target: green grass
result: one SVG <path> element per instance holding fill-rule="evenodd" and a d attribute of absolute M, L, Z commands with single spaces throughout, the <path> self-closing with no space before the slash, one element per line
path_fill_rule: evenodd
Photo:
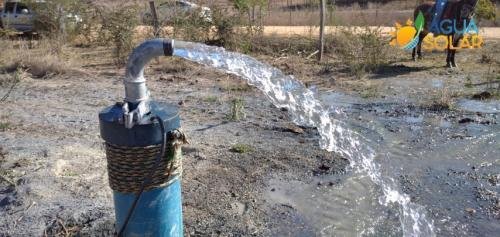
<path fill-rule="evenodd" d="M 491 93 L 491 99 L 495 100 L 499 100 L 500 98 L 500 85 L 497 86 L 499 87 L 487 89 L 487 91 Z"/>
<path fill-rule="evenodd" d="M 7 122 L 0 122 L 0 132 L 3 132 L 9 129 L 12 125 L 11 123 Z"/>
<path fill-rule="evenodd" d="M 378 88 L 379 87 L 371 86 L 365 89 L 360 92 L 360 96 L 365 99 L 374 98 L 378 97 L 379 93 Z"/>
<path fill-rule="evenodd" d="M 471 75 L 467 75 L 465 85 L 464 83 L 465 88 L 472 88 L 473 86 L 472 82 L 472 78 Z"/>
<path fill-rule="evenodd" d="M 62 176 L 67 177 L 74 177 L 79 176 L 79 174 L 75 172 L 71 171 L 65 171 L 62 175 Z"/>
<path fill-rule="evenodd" d="M 244 100 L 240 98 L 236 98 L 231 101 L 231 110 L 229 114 L 228 115 L 228 119 L 232 121 L 238 121 L 245 118 L 246 116 L 246 114 L 244 110 Z"/>
<path fill-rule="evenodd" d="M 4 150 L 3 147 L 0 146 L 0 167 L 1 165 L 4 161 L 7 154 Z"/>
<path fill-rule="evenodd" d="M 203 99 L 204 102 L 213 103 L 219 102 L 218 101 L 218 97 L 213 95 L 209 96 L 208 96 Z"/>
<path fill-rule="evenodd" d="M 234 144 L 231 148 L 230 151 L 237 153 L 243 154 L 246 153 L 252 152 L 254 150 L 252 146 L 246 144 L 236 143 L 238 144 Z"/>

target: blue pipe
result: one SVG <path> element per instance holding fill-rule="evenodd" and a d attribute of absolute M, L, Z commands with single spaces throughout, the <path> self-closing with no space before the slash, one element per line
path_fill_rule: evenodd
<path fill-rule="evenodd" d="M 143 193 L 131 218 L 122 236 L 132 237 L 147 236 L 155 237 L 160 236 L 179 237 L 183 237 L 183 227 L 181 197 L 181 177 L 176 177 L 171 184 L 165 187 L 154 189 Z M 136 196 L 135 194 L 127 193 L 121 193 L 114 191 L 114 200 L 117 230 L 123 225 L 129 209 Z"/>
<path fill-rule="evenodd" d="M 168 182 L 163 186 L 145 190 L 141 195 L 121 236 L 127 237 L 130 236 L 179 237 L 183 236 L 182 206 L 181 197 L 181 172 L 176 172 L 170 177 Z M 102 110 L 99 117 L 101 136 L 107 143 L 121 147 L 125 151 L 128 149 L 136 149 L 140 147 L 146 147 L 161 144 L 163 138 L 160 127 L 160 124 L 156 123 L 137 125 L 130 129 L 126 128 L 120 120 L 123 116 L 123 111 L 120 103 Z M 173 131 L 180 128 L 180 118 L 176 107 L 169 104 L 157 103 L 151 100 L 150 104 L 150 116 L 158 116 L 164 125 L 165 131 Z M 134 201 L 139 193 L 113 190 L 116 221 L 115 226 L 117 233 L 121 230 Z M 177 160 L 182 158 L 180 148 L 171 147 L 167 145 L 168 150 L 165 155 L 165 160 Z M 108 168 L 115 165 L 113 160 L 108 160 Z M 127 182 L 137 182 L 126 177 L 120 176 Z"/>

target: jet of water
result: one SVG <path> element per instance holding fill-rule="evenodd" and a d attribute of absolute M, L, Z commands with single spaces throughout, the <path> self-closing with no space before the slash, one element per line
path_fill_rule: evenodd
<path fill-rule="evenodd" d="M 315 94 L 292 76 L 286 75 L 278 69 L 246 55 L 227 51 L 223 48 L 194 43 L 186 43 L 183 47 L 174 49 L 174 55 L 236 75 L 246 80 L 248 84 L 254 86 L 264 93 L 275 106 L 287 109 L 291 115 L 294 123 L 304 126 L 316 127 L 320 136 L 320 148 L 335 152 L 349 159 L 353 168 L 358 172 L 365 172 L 374 183 L 380 186 L 383 194 L 380 200 L 385 207 L 391 203 L 397 203 L 400 208 L 400 219 L 404 236 L 435 236 L 432 221 L 427 220 L 423 207 L 410 202 L 409 196 L 397 190 L 393 180 L 389 177 L 382 177 L 380 169 L 374 159 L 376 154 L 361 135 L 351 130 L 348 125 L 337 119 L 330 117 L 330 113 L 315 96 Z M 337 110 L 335 113 L 340 114 Z"/>

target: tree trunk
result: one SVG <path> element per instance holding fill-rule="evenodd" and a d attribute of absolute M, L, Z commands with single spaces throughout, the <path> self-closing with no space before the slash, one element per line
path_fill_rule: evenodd
<path fill-rule="evenodd" d="M 325 20 L 326 0 L 319 0 L 321 1 L 320 12 L 320 28 L 319 43 L 319 47 L 318 52 L 319 50 L 318 60 L 321 61 L 323 60 L 324 48 L 324 38 L 325 24 Z"/>

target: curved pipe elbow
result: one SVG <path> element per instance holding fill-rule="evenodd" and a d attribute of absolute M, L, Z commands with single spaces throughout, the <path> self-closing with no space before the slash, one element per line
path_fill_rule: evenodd
<path fill-rule="evenodd" d="M 136 48 L 133 51 L 129 57 L 126 67 L 126 73 L 124 81 L 125 89 L 125 102 L 122 107 L 123 111 L 123 122 L 126 128 L 131 128 L 137 124 L 147 124 L 151 122 L 146 115 L 150 112 L 149 103 L 149 92 L 146 86 L 146 80 L 144 76 L 144 68 L 149 61 L 156 57 L 163 56 L 172 56 L 174 53 L 174 40 L 166 39 L 153 39 L 144 42 Z M 176 41 L 176 46 L 185 47 L 186 42 Z"/>
<path fill-rule="evenodd" d="M 144 68 L 149 61 L 156 57 L 163 56 L 173 56 L 174 41 L 169 39 L 153 39 L 144 42 L 136 48 L 133 51 L 129 57 L 126 68 L 126 73 L 124 81 L 125 87 L 125 101 L 134 104 L 138 104 L 149 99 L 149 92 L 145 84 L 146 80 L 144 77 Z"/>

